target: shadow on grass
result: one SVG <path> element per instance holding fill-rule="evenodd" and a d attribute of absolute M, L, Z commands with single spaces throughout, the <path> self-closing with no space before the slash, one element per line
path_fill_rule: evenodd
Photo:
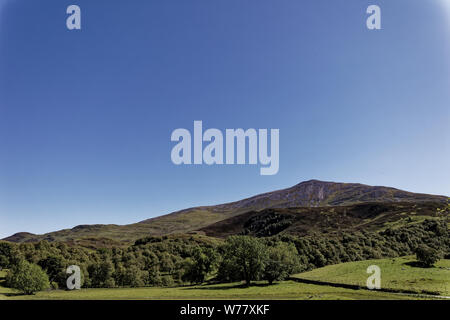
<path fill-rule="evenodd" d="M 218 286 L 214 286 L 208 285 L 203 287 L 203 286 L 184 288 L 181 290 L 220 290 L 239 289 L 247 289 L 253 287 L 265 287 L 274 286 L 277 284 L 275 283 L 271 285 L 267 283 L 254 283 L 249 286 L 245 284 L 233 284 Z"/>
<path fill-rule="evenodd" d="M 27 296 L 28 296 L 28 295 L 21 293 L 0 293 L 0 295 L 7 297 L 12 297 L 25 296 L 23 297 Z"/>
<path fill-rule="evenodd" d="M 422 268 L 427 269 L 435 267 L 433 266 L 429 266 L 425 265 L 422 263 L 418 261 L 408 261 L 410 262 L 405 262 L 404 265 L 407 265 L 411 267 Z"/>

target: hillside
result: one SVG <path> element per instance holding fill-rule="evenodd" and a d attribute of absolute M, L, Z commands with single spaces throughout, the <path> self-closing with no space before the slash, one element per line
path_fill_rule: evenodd
<path fill-rule="evenodd" d="M 414 256 L 387 259 L 379 259 L 344 263 L 327 266 L 293 276 L 294 279 L 304 280 L 303 283 L 312 283 L 325 286 L 335 284 L 338 288 L 340 283 L 341 284 L 366 288 L 366 282 L 368 275 L 366 271 L 368 266 L 373 265 L 377 265 L 381 271 L 381 288 L 387 290 L 391 290 L 399 292 L 403 291 L 420 294 L 430 294 L 448 296 L 450 295 L 450 260 L 443 259 L 436 263 L 436 265 L 430 268 L 425 268 L 416 266 Z"/>
<path fill-rule="evenodd" d="M 35 235 L 30 233 L 20 232 L 3 240 L 18 242 L 38 241 L 44 239 L 51 241 L 73 241 L 85 238 L 108 238 L 118 241 L 129 242 L 150 235 L 159 235 L 175 233 L 185 233 L 201 229 L 208 233 L 206 227 L 224 220 L 244 214 L 243 218 L 256 214 L 257 211 L 275 208 L 279 209 L 292 208 L 298 208 L 286 211 L 292 214 L 302 212 L 304 218 L 307 214 L 320 212 L 322 207 L 328 208 L 323 210 L 330 212 L 338 207 L 370 202 L 383 203 L 387 205 L 391 203 L 422 203 L 427 202 L 444 203 L 449 198 L 441 196 L 413 193 L 387 187 L 366 185 L 354 183 L 346 183 L 326 182 L 315 180 L 310 180 L 298 184 L 290 188 L 280 190 L 262 194 L 238 201 L 214 206 L 208 206 L 196 207 L 179 211 L 169 214 L 128 225 L 81 225 L 70 229 L 66 229 L 41 235 Z M 304 223 L 304 228 L 309 229 L 309 225 Z"/>
<path fill-rule="evenodd" d="M 437 202 L 426 202 L 414 203 L 410 202 L 386 203 L 369 202 L 355 205 L 320 207 L 272 208 L 259 211 L 251 211 L 241 215 L 226 219 L 198 230 L 208 236 L 224 238 L 230 235 L 245 234 L 256 236 L 270 236 L 280 233 L 302 236 L 323 233 L 329 234 L 347 231 L 378 231 L 417 223 L 427 219 L 438 218 L 437 209 L 443 206 Z"/>

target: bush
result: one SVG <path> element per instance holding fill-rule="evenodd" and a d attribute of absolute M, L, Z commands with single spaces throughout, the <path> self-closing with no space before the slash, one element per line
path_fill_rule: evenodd
<path fill-rule="evenodd" d="M 24 260 L 22 260 L 9 271 L 6 277 L 6 283 L 12 288 L 19 290 L 25 294 L 29 295 L 33 294 L 38 291 L 41 291 L 50 287 L 49 279 L 47 275 L 38 265 L 32 264 Z"/>
<path fill-rule="evenodd" d="M 166 275 L 161 277 L 161 285 L 165 287 L 169 287 L 174 285 L 174 282 L 172 276 L 168 275 Z"/>
<path fill-rule="evenodd" d="M 431 267 L 440 259 L 438 251 L 434 249 L 424 245 L 420 245 L 416 250 L 416 255 L 417 259 L 423 266 L 427 267 Z"/>

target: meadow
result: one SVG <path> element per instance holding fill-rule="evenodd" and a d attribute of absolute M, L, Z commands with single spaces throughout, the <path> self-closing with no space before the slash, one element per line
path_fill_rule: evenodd
<path fill-rule="evenodd" d="M 367 278 L 370 275 L 365 272 L 370 265 L 377 265 L 381 270 L 381 288 L 399 291 L 410 291 L 422 294 L 433 294 L 437 295 L 450 296 L 450 259 L 443 259 L 437 262 L 433 268 L 423 268 L 418 266 L 414 256 L 403 257 L 387 259 L 380 259 L 352 262 L 328 266 L 299 274 L 293 276 L 296 278 L 338 284 L 347 284 L 365 287 Z"/>
<path fill-rule="evenodd" d="M 364 286 L 368 275 L 366 271 L 367 266 L 374 264 L 378 265 L 381 269 L 382 288 L 390 288 L 398 290 L 416 291 L 416 295 L 376 291 L 364 289 L 353 289 L 337 287 L 324 284 L 314 284 L 300 283 L 292 280 L 279 282 L 269 286 L 266 282 L 255 282 L 249 287 L 245 287 L 242 283 L 208 284 L 193 286 L 164 287 L 122 288 L 91 288 L 72 291 L 62 290 L 50 290 L 39 292 L 34 295 L 22 295 L 11 289 L 4 287 L 4 281 L 5 271 L 0 271 L 0 299 L 84 300 L 140 300 L 144 299 L 159 300 L 206 300 L 210 299 L 229 300 L 237 299 L 244 300 L 258 299 L 307 300 L 389 300 L 434 298 L 430 296 L 420 295 L 433 293 L 443 295 L 450 295 L 450 260 L 441 260 L 432 268 L 422 268 L 415 265 L 413 256 L 391 259 L 383 259 L 344 263 L 328 266 L 296 275 L 293 278 L 307 279 L 340 284 L 352 284 Z"/>
<path fill-rule="evenodd" d="M 152 300 L 225 300 L 250 300 L 254 299 L 265 300 L 270 300 L 275 299 L 280 300 L 344 300 L 401 299 L 410 299 L 411 297 L 399 295 L 393 293 L 373 292 L 366 290 L 356 290 L 339 288 L 317 285 L 303 284 L 292 281 L 284 281 L 270 286 L 265 283 L 256 283 L 247 289 L 239 283 L 194 286 L 167 288 L 156 287 L 134 288 L 84 289 L 74 291 L 58 290 L 54 290 L 39 292 L 34 295 L 21 295 L 17 294 L 11 289 L 0 287 L 0 299 L 37 300 L 143 300 L 147 299 Z"/>

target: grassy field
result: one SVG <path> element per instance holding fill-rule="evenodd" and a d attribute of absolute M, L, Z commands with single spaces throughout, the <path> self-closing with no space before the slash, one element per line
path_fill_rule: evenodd
<path fill-rule="evenodd" d="M 303 279 L 327 282 L 333 283 L 366 286 L 366 281 L 369 274 L 366 273 L 367 267 L 371 265 L 376 265 L 380 267 L 381 271 L 381 289 L 388 289 L 414 291 L 418 293 L 432 293 L 446 296 L 450 296 L 450 260 L 441 260 L 432 268 L 424 268 L 416 266 L 414 256 L 389 259 L 383 259 L 344 263 L 336 265 L 331 265 L 308 272 L 293 276 Z"/>
<path fill-rule="evenodd" d="M 315 285 L 297 283 L 293 281 L 286 281 L 269 286 L 265 283 L 257 283 L 249 288 L 243 288 L 240 283 L 169 288 L 125 288 L 103 289 L 83 289 L 75 291 L 70 291 L 58 290 L 39 292 L 35 295 L 28 296 L 15 294 L 11 289 L 0 287 L 0 299 L 49 299 L 54 300 L 67 299 L 71 300 L 76 299 L 88 300 L 93 299 L 106 300 L 110 299 L 119 300 L 135 300 L 148 299 L 155 300 L 159 299 L 174 300 L 205 300 L 212 299 L 227 300 L 240 299 L 244 300 L 249 299 L 279 299 L 320 300 L 349 300 L 362 299 L 366 300 L 379 299 L 410 299 L 410 297 L 390 293 L 372 292 L 365 290 L 354 290 Z"/>
<path fill-rule="evenodd" d="M 234 299 L 299 299 L 303 300 L 352 299 L 368 300 L 375 299 L 418 299 L 418 296 L 405 295 L 394 293 L 352 289 L 336 287 L 327 285 L 299 283 L 294 281 L 284 281 L 270 286 L 263 282 L 258 282 L 248 288 L 244 287 L 239 283 L 163 288 L 154 287 L 144 288 L 83 289 L 74 291 L 56 290 L 43 291 L 31 296 L 22 295 L 11 289 L 4 287 L 5 271 L 0 271 L 0 299 L 101 299 L 164 299 L 173 300 Z M 421 268 L 414 266 L 414 257 L 404 257 L 402 258 L 373 260 L 367 261 L 346 263 L 329 266 L 293 276 L 298 278 L 318 281 L 365 286 L 367 277 L 366 270 L 369 265 L 375 264 L 381 268 L 381 284 L 382 288 L 413 291 L 420 293 L 437 293 L 443 295 L 450 295 L 450 260 L 440 260 L 434 268 Z"/>

